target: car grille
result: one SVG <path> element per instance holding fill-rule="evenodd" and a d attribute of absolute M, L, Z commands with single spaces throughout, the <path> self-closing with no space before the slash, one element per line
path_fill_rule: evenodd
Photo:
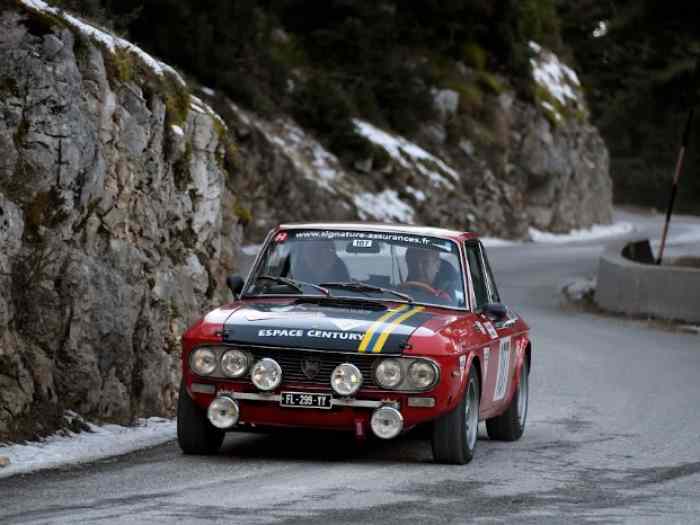
<path fill-rule="evenodd" d="M 324 351 L 320 352 L 306 351 L 297 349 L 244 347 L 237 347 L 252 354 L 256 361 L 265 357 L 273 359 L 281 366 L 283 373 L 283 384 L 291 383 L 330 388 L 330 377 L 335 367 L 343 363 L 351 363 L 358 367 L 363 375 L 363 389 L 378 389 L 373 377 L 372 369 L 377 357 L 369 355 L 336 353 Z M 313 375 L 309 373 L 309 366 L 306 367 L 308 375 L 304 373 L 305 364 L 311 364 L 319 370 Z"/>

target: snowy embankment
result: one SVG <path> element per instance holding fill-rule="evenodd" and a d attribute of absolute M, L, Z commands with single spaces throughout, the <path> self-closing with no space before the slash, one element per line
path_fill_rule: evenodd
<path fill-rule="evenodd" d="M 583 241 L 588 241 L 602 239 L 609 237 L 626 235 L 634 231 L 633 225 L 626 222 L 621 222 L 608 225 L 594 225 L 589 229 L 583 229 L 573 230 L 565 234 L 555 234 L 541 231 L 534 228 L 529 228 L 529 234 L 532 241 L 539 243 L 565 243 Z"/>
<path fill-rule="evenodd" d="M 529 229 L 529 235 L 532 242 L 544 244 L 559 244 L 588 241 L 603 240 L 612 237 L 626 235 L 634 231 L 634 226 L 628 222 L 617 222 L 610 225 L 594 225 L 588 229 L 583 229 L 573 230 L 564 234 L 555 234 L 541 231 L 531 227 Z M 484 245 L 491 247 L 506 246 L 520 244 L 518 241 L 511 241 L 495 238 L 485 237 L 481 239 Z"/>
<path fill-rule="evenodd" d="M 16 444 L 0 445 L 0 457 L 9 458 L 9 465 L 0 469 L 0 478 L 73 464 L 86 463 L 110 457 L 122 455 L 170 441 L 176 438 L 176 424 L 173 419 L 155 418 L 139 419 L 135 426 L 127 427 L 116 425 L 107 425 L 99 426 L 87 423 L 89 431 L 77 433 L 64 431 L 37 442 L 29 442 L 25 444 Z"/>

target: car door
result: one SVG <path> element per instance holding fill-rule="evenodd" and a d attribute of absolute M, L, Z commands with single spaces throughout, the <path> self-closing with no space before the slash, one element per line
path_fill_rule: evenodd
<path fill-rule="evenodd" d="M 489 320 L 498 335 L 497 362 L 495 382 L 493 392 L 493 398 L 494 405 L 500 405 L 506 403 L 513 378 L 516 363 L 515 354 L 514 328 L 517 318 L 508 308 L 506 318 L 497 322 Z M 486 282 L 488 303 L 502 303 L 486 252 L 480 241 L 478 244 Z"/>
<path fill-rule="evenodd" d="M 487 414 L 494 410 L 494 394 L 498 378 L 498 373 L 500 341 L 497 330 L 489 318 L 482 313 L 482 309 L 489 303 L 493 294 L 490 291 L 480 245 L 477 241 L 467 241 L 464 245 L 466 259 L 468 264 L 471 287 L 470 301 L 476 314 L 475 328 L 484 335 L 484 344 L 482 348 L 482 394 L 481 398 L 482 412 Z"/>

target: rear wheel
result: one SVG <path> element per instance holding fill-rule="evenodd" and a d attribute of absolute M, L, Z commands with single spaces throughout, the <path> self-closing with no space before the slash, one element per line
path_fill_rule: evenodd
<path fill-rule="evenodd" d="M 463 397 L 455 409 L 439 418 L 434 424 L 432 440 L 433 455 L 436 462 L 452 464 L 466 464 L 473 458 L 477 443 L 477 436 L 479 416 L 480 386 L 479 379 L 475 367 L 470 367 L 468 383 Z"/>
<path fill-rule="evenodd" d="M 178 443 L 183 453 L 188 454 L 213 454 L 217 452 L 223 441 L 225 433 L 211 425 L 207 418 L 205 412 L 192 400 L 183 383 L 181 384 L 177 411 L 177 433 Z"/>
<path fill-rule="evenodd" d="M 525 360 L 521 373 L 520 379 L 517 390 L 513 396 L 510 404 L 505 412 L 499 416 L 492 418 L 486 420 L 487 432 L 491 440 L 513 441 L 517 440 L 523 435 L 527 417 L 529 397 L 529 362 Z"/>

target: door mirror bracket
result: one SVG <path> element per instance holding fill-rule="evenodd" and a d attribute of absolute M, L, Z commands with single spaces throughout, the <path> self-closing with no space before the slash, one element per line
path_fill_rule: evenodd
<path fill-rule="evenodd" d="M 504 304 L 500 303 L 488 303 L 482 307 L 481 312 L 488 317 L 491 321 L 496 323 L 504 321 L 507 317 L 508 313 L 507 308 Z"/>
<path fill-rule="evenodd" d="M 244 286 L 244 282 L 243 278 L 238 275 L 227 276 L 226 282 L 233 295 L 235 301 L 237 300 Z"/>

